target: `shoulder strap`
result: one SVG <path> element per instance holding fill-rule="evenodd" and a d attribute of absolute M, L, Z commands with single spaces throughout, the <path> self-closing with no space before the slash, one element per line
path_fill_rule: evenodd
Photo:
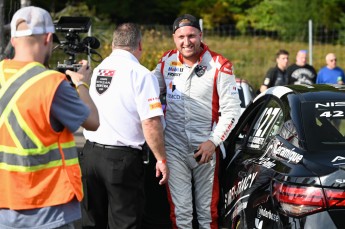
<path fill-rule="evenodd" d="M 1 117 L 5 109 L 9 103 L 16 93 L 21 87 L 25 82 L 34 76 L 46 71 L 46 69 L 40 65 L 36 63 L 32 63 L 27 65 L 23 68 L 23 71 L 19 71 L 18 73 L 19 74 L 14 76 L 3 85 L 0 89 L 0 117 Z"/>

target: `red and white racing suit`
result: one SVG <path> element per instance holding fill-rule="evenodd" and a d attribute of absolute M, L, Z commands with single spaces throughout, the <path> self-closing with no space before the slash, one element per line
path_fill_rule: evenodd
<path fill-rule="evenodd" d="M 195 204 L 198 216 L 199 228 L 218 228 L 217 219 L 217 206 L 219 198 L 218 168 L 219 162 L 219 152 L 215 153 L 212 160 L 208 163 L 199 165 L 193 157 L 194 152 L 202 142 L 210 140 L 218 147 L 227 137 L 236 124 L 240 115 L 240 101 L 231 62 L 222 56 L 209 50 L 206 45 L 202 43 L 203 51 L 199 61 L 192 67 L 184 65 L 182 55 L 176 50 L 170 50 L 164 54 L 153 72 L 158 79 L 161 93 L 166 93 L 167 106 L 165 112 L 166 123 L 165 134 L 167 161 L 170 172 L 170 176 L 168 184 L 168 197 L 171 208 L 170 214 L 174 227 L 185 229 L 192 228 L 192 213 L 193 209 L 192 198 L 192 178 L 194 183 Z"/>

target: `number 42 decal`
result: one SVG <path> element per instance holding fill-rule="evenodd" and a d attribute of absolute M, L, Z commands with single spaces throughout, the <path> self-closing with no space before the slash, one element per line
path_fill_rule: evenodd
<path fill-rule="evenodd" d="M 321 116 L 319 117 L 325 117 L 329 118 L 332 117 L 344 117 L 344 112 L 342 111 L 325 111 L 319 115 Z"/>

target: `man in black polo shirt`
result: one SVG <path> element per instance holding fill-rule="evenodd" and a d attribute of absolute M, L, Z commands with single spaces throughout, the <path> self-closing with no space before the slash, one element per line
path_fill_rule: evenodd
<path fill-rule="evenodd" d="M 276 66 L 269 69 L 266 74 L 264 81 L 260 88 L 260 92 L 264 92 L 266 90 L 270 87 L 281 85 L 285 85 L 288 84 L 288 79 L 286 74 L 286 70 L 288 66 L 289 56 L 289 55 L 288 51 L 281 49 L 276 54 Z"/>

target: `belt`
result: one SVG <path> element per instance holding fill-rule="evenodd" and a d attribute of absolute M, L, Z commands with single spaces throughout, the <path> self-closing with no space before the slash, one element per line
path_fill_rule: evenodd
<path fill-rule="evenodd" d="M 122 146 L 106 145 L 94 142 L 92 142 L 88 140 L 86 142 L 94 147 L 96 147 L 106 149 L 124 150 L 136 151 L 140 152 L 141 150 L 134 148 L 126 146 Z"/>

